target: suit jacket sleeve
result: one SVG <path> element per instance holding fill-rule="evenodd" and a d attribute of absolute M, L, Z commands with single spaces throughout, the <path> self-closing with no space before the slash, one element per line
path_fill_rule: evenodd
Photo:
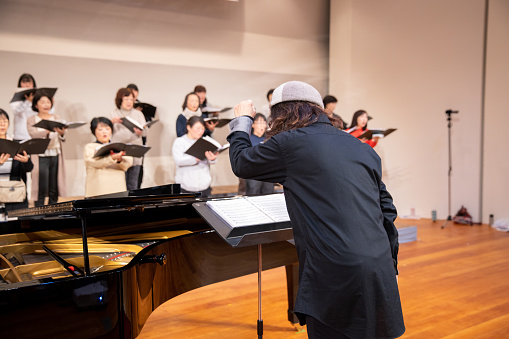
<path fill-rule="evenodd" d="M 284 159 L 284 155 L 278 142 L 273 138 L 269 139 L 264 143 L 257 145 L 253 147 L 248 134 L 242 131 L 235 131 L 229 134 L 227 139 L 230 143 L 229 153 L 232 170 L 238 177 L 246 179 L 251 179 L 268 182 L 279 183 L 284 184 L 286 177 L 286 165 Z"/>
<path fill-rule="evenodd" d="M 394 220 L 396 219 L 397 215 L 397 211 L 393 203 L 392 198 L 390 194 L 386 189 L 385 184 L 380 180 L 380 204 L 383 215 L 383 225 L 389 239 L 392 256 L 395 268 L 398 273 L 397 266 L 398 262 L 397 255 L 398 257 L 399 247 L 398 232 L 394 224 Z"/>

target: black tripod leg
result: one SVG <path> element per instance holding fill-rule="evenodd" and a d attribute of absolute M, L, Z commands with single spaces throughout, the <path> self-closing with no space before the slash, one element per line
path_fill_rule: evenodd
<path fill-rule="evenodd" d="M 447 223 L 453 219 L 451 217 L 450 214 L 444 223 L 441 227 L 443 229 L 444 229 Z"/>

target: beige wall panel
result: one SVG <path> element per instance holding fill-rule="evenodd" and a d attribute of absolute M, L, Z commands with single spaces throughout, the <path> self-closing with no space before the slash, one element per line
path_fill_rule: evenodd
<path fill-rule="evenodd" d="M 398 128 L 396 132 L 380 143 L 375 149 L 381 157 L 384 170 L 384 180 L 393 196 L 400 215 L 408 215 L 413 207 L 418 215 L 429 218 L 432 210 L 438 210 L 438 218 L 446 218 L 448 214 L 447 183 L 448 156 L 447 147 L 447 130 L 445 110 L 451 108 L 461 112 L 453 116 L 452 139 L 452 216 L 464 204 L 475 218 L 479 218 L 480 154 L 480 129 L 481 113 L 484 1 L 439 0 L 423 1 L 369 1 L 331 0 L 330 62 L 330 92 L 340 100 L 337 113 L 350 122 L 353 112 L 364 108 L 374 119 L 369 122 L 369 127 Z"/>
<path fill-rule="evenodd" d="M 507 128 L 509 124 L 509 65 L 508 61 L 509 47 L 509 2 L 504 0 L 489 0 L 489 14 L 486 79 L 485 132 L 484 157 L 483 221 L 488 222 L 489 214 L 494 214 L 494 220 L 505 219 L 509 222 L 509 152 L 507 148 Z"/>

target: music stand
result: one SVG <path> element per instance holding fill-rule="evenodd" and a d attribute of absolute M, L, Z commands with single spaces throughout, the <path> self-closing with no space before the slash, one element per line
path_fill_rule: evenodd
<path fill-rule="evenodd" d="M 280 241 L 284 241 L 293 239 L 293 231 L 290 222 L 284 222 L 274 223 L 271 230 L 264 230 L 266 225 L 261 224 L 246 228 L 243 235 L 235 236 L 229 236 L 231 228 L 226 222 L 207 206 L 205 202 L 193 203 L 193 206 L 203 219 L 232 247 L 241 247 L 257 245 L 258 249 L 258 310 L 257 331 L 258 339 L 263 339 L 263 333 L 262 305 L 261 290 L 262 256 L 262 244 L 265 244 Z"/>
<path fill-rule="evenodd" d="M 445 112 L 447 116 L 448 125 L 448 216 L 441 228 L 444 229 L 447 223 L 452 220 L 451 213 L 451 181 L 452 167 L 451 144 L 451 129 L 452 125 L 451 114 L 456 114 L 460 111 L 449 109 L 445 111 Z"/>

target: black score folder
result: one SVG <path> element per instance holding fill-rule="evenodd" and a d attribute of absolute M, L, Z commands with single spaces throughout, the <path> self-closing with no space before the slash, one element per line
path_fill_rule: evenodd
<path fill-rule="evenodd" d="M 229 143 L 222 145 L 218 142 L 209 136 L 206 136 L 199 139 L 184 152 L 187 154 L 193 156 L 201 160 L 206 159 L 205 152 L 210 151 L 214 153 L 218 152 L 220 153 L 224 151 L 229 148 Z"/>
<path fill-rule="evenodd" d="M 388 135 L 397 130 L 392 128 L 390 129 L 383 130 L 377 129 L 368 130 L 358 137 L 359 139 L 363 139 L 364 138 L 370 140 L 374 137 L 378 137 L 382 138 Z"/>
<path fill-rule="evenodd" d="M 126 156 L 139 157 L 144 156 L 146 152 L 152 148 L 144 145 L 131 144 L 127 143 L 115 142 L 117 143 L 112 143 L 104 144 L 97 149 L 95 155 L 94 153 L 94 158 L 98 158 L 106 156 L 111 154 L 111 152 L 116 153 L 124 151 Z"/>
<path fill-rule="evenodd" d="M 152 105 L 148 103 L 138 102 L 137 101 L 134 105 L 134 108 L 139 110 L 146 116 L 150 116 L 148 117 L 154 118 L 156 113 L 157 107 Z"/>
<path fill-rule="evenodd" d="M 218 114 L 223 113 L 233 108 L 231 107 L 226 107 L 221 109 L 216 107 L 204 107 L 203 109 L 202 107 L 202 112 L 207 115 L 204 119 L 205 122 L 217 122 L 216 127 L 220 128 L 228 124 L 232 119 L 230 118 L 220 118 Z"/>
<path fill-rule="evenodd" d="M 225 107 L 223 108 L 208 106 L 201 108 L 201 111 L 204 113 L 223 113 L 233 108 L 231 107 Z"/>
<path fill-rule="evenodd" d="M 293 231 L 286 207 L 283 193 L 264 195 L 210 200 L 206 202 L 199 202 L 192 205 L 206 222 L 229 244 L 234 247 L 239 247 L 255 245 L 280 241 L 284 241 L 293 239 Z"/>
<path fill-rule="evenodd" d="M 0 139 L 0 154 L 9 154 L 13 157 L 17 154 L 23 154 L 23 150 L 28 154 L 42 154 L 46 151 L 48 144 L 49 146 L 50 139 L 44 138 L 35 138 L 33 139 L 29 139 L 20 143 L 10 140 L 4 139 Z"/>
<path fill-rule="evenodd" d="M 213 122 L 217 122 L 217 123 L 216 127 L 220 128 L 228 124 L 232 119 L 224 118 L 211 117 L 209 118 L 205 118 L 204 121 L 206 122 L 210 121 Z"/>
<path fill-rule="evenodd" d="M 133 133 L 135 133 L 134 127 L 135 128 L 139 128 L 137 129 L 143 130 L 144 126 L 143 126 L 138 122 L 130 117 L 123 117 L 121 118 L 122 122 L 122 126 L 123 125 L 127 128 Z"/>
<path fill-rule="evenodd" d="M 54 97 L 55 94 L 57 90 L 57 88 L 33 88 L 29 89 L 26 89 L 18 91 L 13 95 L 13 97 L 10 102 L 24 101 L 26 99 L 25 97 L 26 95 L 30 95 L 31 93 L 42 92 L 50 97 Z"/>
<path fill-rule="evenodd" d="M 152 120 L 148 122 L 147 123 L 145 126 L 145 127 L 149 128 L 156 123 L 159 122 L 159 119 L 156 119 Z"/>
<path fill-rule="evenodd" d="M 87 123 L 83 121 L 71 122 L 67 123 L 51 120 L 46 120 L 44 119 L 33 125 L 35 127 L 42 128 L 48 130 L 52 132 L 54 131 L 54 128 L 68 128 L 70 129 L 77 128 L 86 124 Z"/>

